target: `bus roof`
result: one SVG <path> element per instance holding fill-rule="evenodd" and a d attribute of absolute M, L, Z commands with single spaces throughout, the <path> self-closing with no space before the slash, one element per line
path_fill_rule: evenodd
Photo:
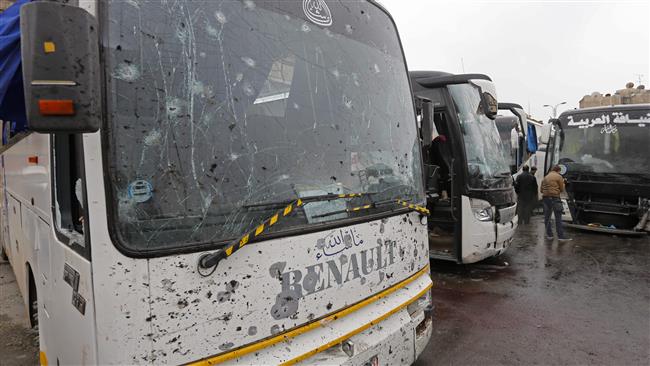
<path fill-rule="evenodd" d="M 409 75 L 413 82 L 418 84 L 422 87 L 427 88 L 432 88 L 443 87 L 452 84 L 463 84 L 468 82 L 473 79 L 479 79 L 491 81 L 493 80 L 488 76 L 483 74 L 454 74 L 438 71 L 410 71 Z"/>
<path fill-rule="evenodd" d="M 573 115 L 582 113 L 605 112 L 605 113 L 610 112 L 632 110 L 646 109 L 650 110 L 650 103 L 646 104 L 627 104 L 623 105 L 601 106 L 584 108 L 569 110 L 562 112 L 558 118 L 564 117 L 569 115 Z"/>
<path fill-rule="evenodd" d="M 524 108 L 520 105 L 515 103 L 511 103 L 499 102 L 498 105 L 498 109 L 509 109 L 518 108 L 524 110 Z"/>

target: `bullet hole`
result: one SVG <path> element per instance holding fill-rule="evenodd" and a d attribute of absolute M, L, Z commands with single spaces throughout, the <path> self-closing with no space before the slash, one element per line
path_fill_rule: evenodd
<path fill-rule="evenodd" d="M 333 305 L 331 302 L 327 304 L 326 307 L 326 308 L 328 311 L 332 309 Z"/>
<path fill-rule="evenodd" d="M 233 123 L 228 126 L 228 127 L 231 132 L 236 126 L 237 125 Z"/>
<path fill-rule="evenodd" d="M 330 179 L 334 181 L 338 180 L 337 179 L 335 176 L 331 176 Z"/>
<path fill-rule="evenodd" d="M 212 164 L 211 164 L 210 168 L 210 172 L 213 173 L 214 173 L 215 169 L 216 171 L 217 165 L 218 164 L 214 163 Z"/>
<path fill-rule="evenodd" d="M 232 318 L 232 312 L 228 312 L 230 313 L 226 313 L 220 317 L 216 318 L 219 320 L 221 320 L 227 322 L 231 320 Z"/>
<path fill-rule="evenodd" d="M 250 326 L 248 329 L 248 334 L 249 336 L 253 336 L 257 334 L 257 327 L 255 326 Z"/>
<path fill-rule="evenodd" d="M 239 325 L 236 329 L 236 331 L 241 331 L 242 329 L 241 325 L 240 327 Z"/>
<path fill-rule="evenodd" d="M 237 288 L 239 287 L 239 283 L 235 280 L 231 280 L 226 286 L 226 291 L 228 291 L 234 293 Z"/>
<path fill-rule="evenodd" d="M 229 342 L 221 345 L 219 347 L 220 350 L 225 351 L 233 347 L 235 345 L 231 342 Z"/>
<path fill-rule="evenodd" d="M 177 302 L 177 306 L 181 309 L 182 309 L 188 306 L 188 301 L 185 299 L 181 299 Z"/>
<path fill-rule="evenodd" d="M 121 45 L 117 45 L 116 48 L 117 51 L 121 51 L 122 49 Z"/>
<path fill-rule="evenodd" d="M 223 303 L 229 300 L 230 300 L 231 294 L 231 293 L 226 291 L 222 291 L 217 294 L 217 300 L 221 303 Z"/>
<path fill-rule="evenodd" d="M 209 290 L 206 294 L 206 296 L 209 300 L 212 296 L 214 294 L 210 291 Z"/>

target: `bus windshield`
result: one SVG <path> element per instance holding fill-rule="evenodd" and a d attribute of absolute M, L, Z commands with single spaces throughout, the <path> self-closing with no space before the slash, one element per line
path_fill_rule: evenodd
<path fill-rule="evenodd" d="M 650 110 L 631 110 L 607 112 L 595 112 L 564 115 L 560 117 L 563 139 L 557 161 L 567 168 L 567 173 L 613 173 L 650 176 Z"/>
<path fill-rule="evenodd" d="M 464 143 L 468 167 L 470 189 L 484 189 L 511 186 L 512 182 L 508 161 L 504 155 L 501 139 L 494 121 L 486 116 L 481 103 L 480 90 L 476 85 L 468 84 L 454 84 L 448 86 L 455 108 L 457 112 Z"/>
<path fill-rule="evenodd" d="M 398 198 L 419 202 L 424 199 L 421 178 L 421 163 L 414 111 L 401 46 L 391 19 L 378 6 L 365 2 L 328 2 L 329 9 L 306 7 L 301 2 L 205 1 L 141 2 L 117 0 L 106 2 L 103 45 L 106 61 L 108 120 L 106 139 L 107 175 L 117 239 L 130 249 L 140 251 L 194 247 L 238 238 L 274 213 L 278 205 L 264 205 L 313 195 L 368 192 L 379 193 L 383 202 Z M 351 201 L 344 199 L 306 204 L 292 219 L 282 220 L 272 227 L 276 234 L 285 231 L 395 210 L 396 205 L 381 205 L 353 214 L 345 212 Z"/>

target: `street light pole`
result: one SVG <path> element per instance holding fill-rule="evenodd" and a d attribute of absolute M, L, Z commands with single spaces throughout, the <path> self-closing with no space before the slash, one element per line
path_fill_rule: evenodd
<path fill-rule="evenodd" d="M 552 109 L 552 118 L 556 118 L 557 114 L 557 110 L 558 106 L 563 105 L 567 103 L 568 102 L 564 101 L 562 102 L 554 105 L 550 105 L 546 104 L 542 106 L 545 107 L 551 107 Z"/>

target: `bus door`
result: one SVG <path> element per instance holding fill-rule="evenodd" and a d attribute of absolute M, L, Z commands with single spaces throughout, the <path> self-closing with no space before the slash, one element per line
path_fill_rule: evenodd
<path fill-rule="evenodd" d="M 434 109 L 434 121 L 436 133 L 430 148 L 428 164 L 438 166 L 438 187 L 439 197 L 429 219 L 429 240 L 430 250 L 433 257 L 450 257 L 457 258 L 459 249 L 458 245 L 459 241 L 454 239 L 459 235 L 459 231 L 460 199 L 458 185 L 458 173 L 457 166 L 458 156 L 454 150 L 455 143 L 453 138 L 454 134 L 450 124 L 449 112 L 444 108 Z"/>
<path fill-rule="evenodd" d="M 53 134 L 51 140 L 51 180 L 53 208 L 52 217 L 53 229 L 44 220 L 37 220 L 36 241 L 42 243 L 38 256 L 39 267 L 38 284 L 39 320 L 42 364 L 90 364 L 96 361 L 96 343 L 94 339 L 94 310 L 90 255 L 89 220 L 84 209 L 87 205 L 87 200 L 84 169 L 82 135 Z"/>

